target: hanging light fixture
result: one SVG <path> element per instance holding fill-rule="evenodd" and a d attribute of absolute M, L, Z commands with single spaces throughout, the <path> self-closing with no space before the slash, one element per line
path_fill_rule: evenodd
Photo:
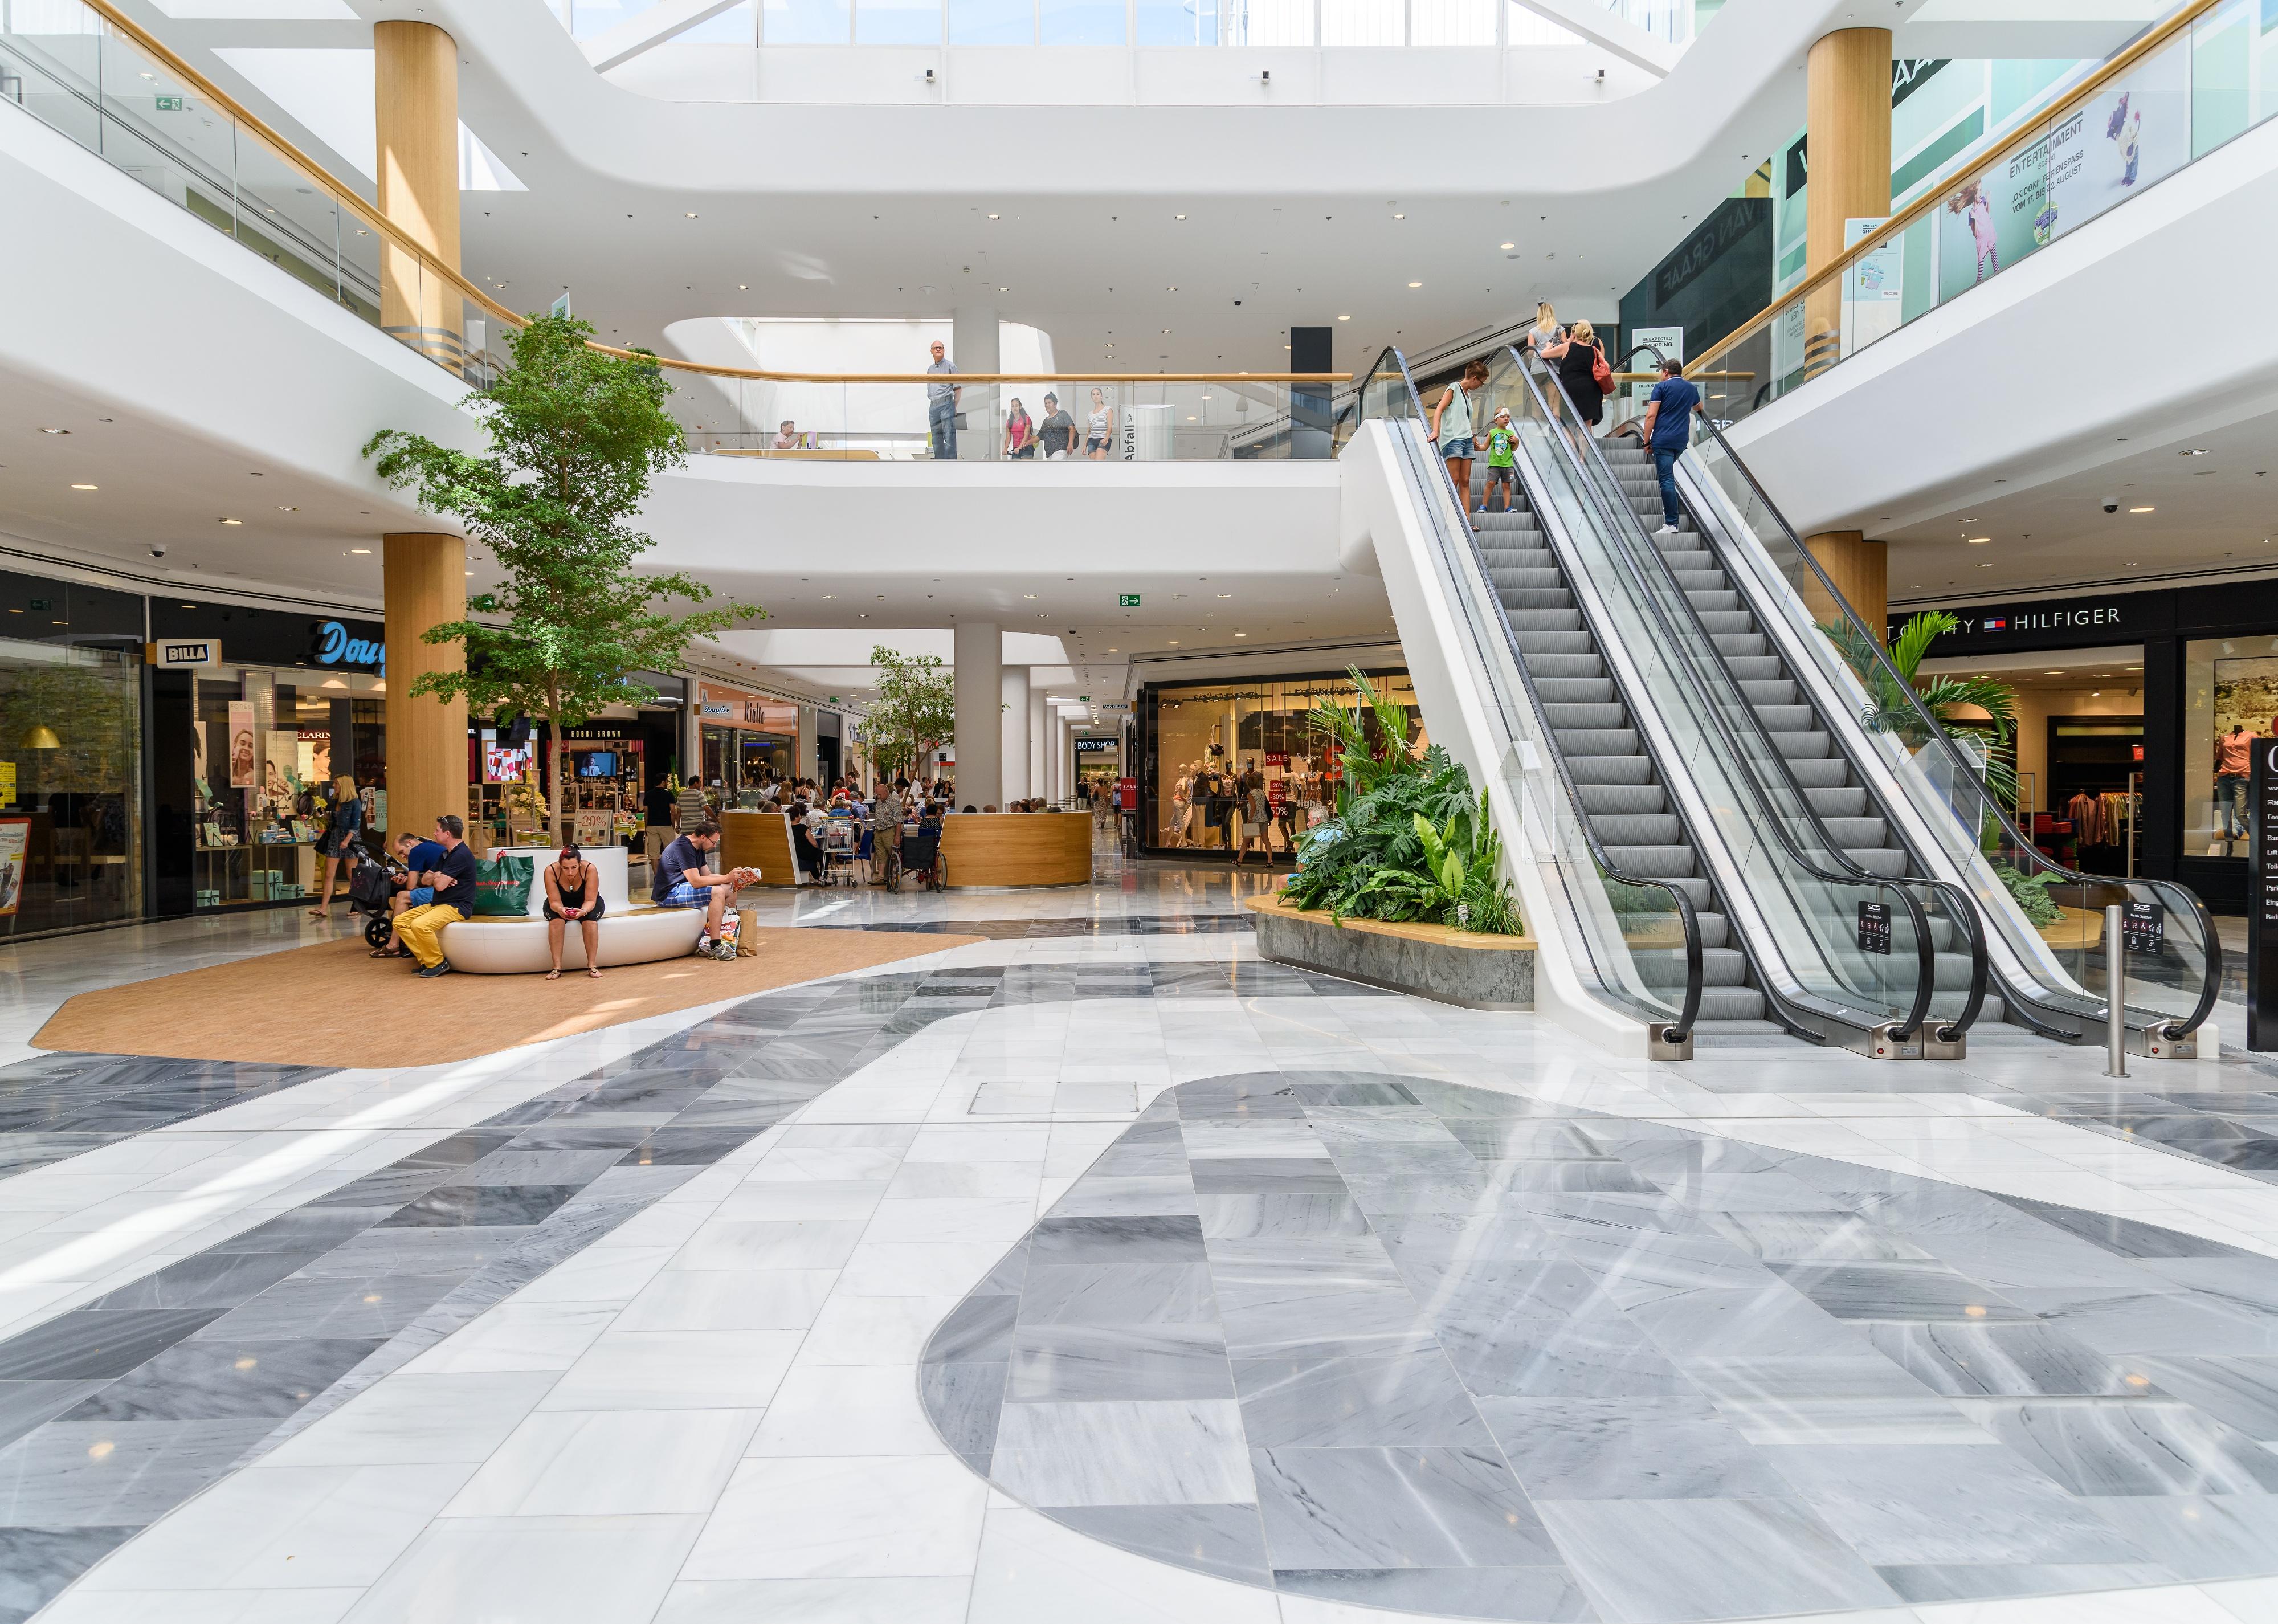
<path fill-rule="evenodd" d="M 29 730 L 23 739 L 23 748 L 42 750 L 60 749 L 63 743 L 53 729 L 44 724 L 38 724 Z"/>

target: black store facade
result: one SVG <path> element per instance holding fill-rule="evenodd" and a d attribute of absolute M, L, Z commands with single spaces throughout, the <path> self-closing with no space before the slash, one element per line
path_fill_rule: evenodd
<path fill-rule="evenodd" d="M 2105 843 L 2077 865 L 2099 872 L 2124 872 L 2123 852 L 2137 874 L 2185 884 L 2218 913 L 2243 913 L 2246 903 L 2248 846 L 2244 785 L 2225 769 L 2243 759 L 2242 740 L 2278 736 L 2278 580 L 2264 579 L 2014 602 L 1941 606 L 1961 624 L 1931 647 L 1928 667 L 2014 679 L 2021 696 L 2020 767 L 2038 757 L 2023 793 L 2037 843 L 2071 858 L 2084 825 L 2064 813 L 2102 801 Z M 2111 808 L 2132 810 L 2139 826 L 2114 828 Z M 1892 614 L 1892 636 L 1913 610 Z M 2037 684 L 2050 690 L 2046 704 L 2034 705 Z M 2133 805 L 2114 798 L 2133 787 Z"/>

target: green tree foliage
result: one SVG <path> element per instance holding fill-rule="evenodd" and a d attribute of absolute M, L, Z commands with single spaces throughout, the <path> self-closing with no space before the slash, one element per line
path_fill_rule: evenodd
<path fill-rule="evenodd" d="M 1409 747 L 1406 708 L 1387 701 L 1357 668 L 1349 672 L 1358 702 L 1352 712 L 1323 701 L 1309 719 L 1312 731 L 1335 742 L 1342 771 L 1335 816 L 1300 838 L 1300 867 L 1282 893 L 1293 905 L 1308 910 L 1327 908 L 1339 922 L 1349 916 L 1458 925 L 1478 933 L 1519 934 L 1524 931 L 1505 880 L 1497 876 L 1501 850 L 1484 791 L 1474 796 L 1466 771 L 1435 744 L 1418 755 Z"/>
<path fill-rule="evenodd" d="M 931 753 L 955 736 L 954 679 L 937 655 L 907 655 L 883 646 L 874 646 L 869 663 L 880 671 L 874 701 L 864 720 L 870 756 L 878 770 L 889 775 L 913 770 Z"/>
<path fill-rule="evenodd" d="M 676 615 L 666 605 L 708 601 L 711 588 L 684 573 L 643 575 L 631 567 L 651 540 L 632 525 L 654 474 L 684 461 L 684 433 L 663 407 L 672 389 L 657 367 L 590 349 L 591 325 L 566 316 L 543 316 L 507 338 L 511 363 L 491 389 L 468 398 L 491 440 L 488 455 L 467 455 L 400 430 L 381 431 L 363 449 L 392 486 L 413 489 L 423 509 L 454 517 L 501 566 L 503 584 L 469 598 L 467 617 L 427 629 L 424 642 L 464 645 L 466 670 L 421 674 L 407 691 L 444 699 L 462 696 L 476 714 L 522 714 L 547 722 L 554 746 L 549 813 L 556 839 L 562 836 L 560 727 L 585 724 L 607 706 L 643 704 L 656 696 L 628 673 L 681 663 L 687 643 L 763 612 L 739 602 Z"/>

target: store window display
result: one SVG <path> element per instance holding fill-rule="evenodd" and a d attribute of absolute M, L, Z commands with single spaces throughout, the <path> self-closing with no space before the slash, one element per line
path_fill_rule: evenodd
<path fill-rule="evenodd" d="M 319 895 L 317 845 L 333 816 L 341 781 L 351 782 L 360 803 L 355 821 L 370 842 L 388 826 L 385 782 L 384 678 L 356 671 L 218 666 L 195 672 L 193 707 L 188 721 L 191 791 L 193 909 L 210 909 L 294 901 Z"/>
<path fill-rule="evenodd" d="M 1352 684 L 1342 672 L 1235 682 L 1151 686 L 1143 691 L 1143 713 L 1152 735 L 1143 750 L 1152 777 L 1142 788 L 1149 807 L 1148 843 L 1157 852 L 1211 852 L 1231 857 L 1244 846 L 1246 825 L 1263 824 L 1246 842 L 1249 857 L 1289 862 L 1303 830 L 1330 815 L 1340 775 L 1333 740 L 1311 726 L 1311 713 L 1323 701 L 1342 706 L 1352 703 Z M 1411 686 L 1404 671 L 1371 673 L 1371 679 L 1390 702 L 1406 707 L 1410 719 L 1407 748 L 1421 748 L 1426 742 Z M 1250 817 L 1251 776 L 1265 797 L 1265 817 Z M 1373 715 L 1364 713 L 1361 720 L 1379 746 Z"/>
<path fill-rule="evenodd" d="M 2253 745 L 2278 739 L 2278 636 L 2195 640 L 2185 644 L 2185 737 L 2182 748 L 2184 854 L 2245 860 L 2251 828 L 2247 787 Z"/>

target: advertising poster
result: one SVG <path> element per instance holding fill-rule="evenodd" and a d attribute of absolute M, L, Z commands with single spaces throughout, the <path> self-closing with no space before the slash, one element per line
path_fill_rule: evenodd
<path fill-rule="evenodd" d="M 256 747 L 256 731 L 253 704 L 248 701 L 231 701 L 227 707 L 229 780 L 232 788 L 248 789 L 257 788 L 259 770 Z"/>
<path fill-rule="evenodd" d="M 1632 349 L 1650 344 L 1668 357 L 1682 361 L 1685 357 L 1683 326 L 1639 326 L 1633 327 L 1628 335 L 1628 346 Z M 1631 410 L 1634 415 L 1643 412 L 1657 379 L 1647 378 L 1630 382 Z M 1656 371 L 1650 354 L 1635 354 L 1627 364 L 1626 370 L 1649 374 Z"/>
<path fill-rule="evenodd" d="M 1938 295 L 1941 302 L 2011 265 L 2190 161 L 2190 103 L 2187 49 L 2179 43 L 2164 50 L 2055 126 L 2045 138 L 2021 149 L 1948 195 L 1940 212 Z"/>
<path fill-rule="evenodd" d="M 580 808 L 574 813 L 573 823 L 574 839 L 581 847 L 601 848 L 615 844 L 611 813 L 606 808 Z"/>
<path fill-rule="evenodd" d="M 1843 277 L 1841 353 L 1847 356 L 1896 330 L 1900 324 L 1905 249 L 1903 236 L 1894 236 L 1853 263 Z M 1846 218 L 1843 239 L 1846 249 L 1884 225 L 1887 216 Z"/>
<path fill-rule="evenodd" d="M 0 916 L 16 915 L 21 901 L 28 835 L 32 821 L 27 818 L 0 818 Z"/>

